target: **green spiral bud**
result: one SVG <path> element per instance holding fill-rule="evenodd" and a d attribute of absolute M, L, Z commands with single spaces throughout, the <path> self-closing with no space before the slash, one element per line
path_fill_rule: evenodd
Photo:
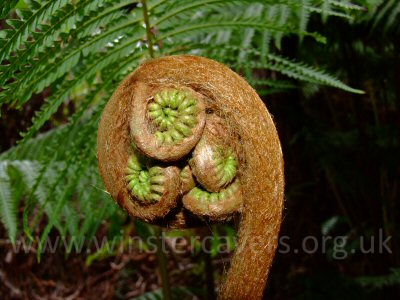
<path fill-rule="evenodd" d="M 207 123 L 202 137 L 200 141 L 196 146 L 194 150 L 192 159 L 189 162 L 194 175 L 199 183 L 206 189 L 211 192 L 218 192 L 233 181 L 237 174 L 238 164 L 238 160 L 236 152 L 229 142 L 234 140 L 223 139 L 227 134 L 226 126 L 220 118 L 216 116 L 207 116 Z"/>
<path fill-rule="evenodd" d="M 183 197 L 183 204 L 185 208 L 198 215 L 210 218 L 212 220 L 223 219 L 240 209 L 242 204 L 242 193 L 240 181 L 237 179 L 226 188 L 218 192 L 210 192 L 198 187 L 193 188 L 190 192 Z"/>
<path fill-rule="evenodd" d="M 137 96 L 132 98 L 132 114 L 130 122 L 130 131 L 132 139 L 142 153 L 149 157 L 167 162 L 179 160 L 191 151 L 200 139 L 204 128 L 206 115 L 205 112 L 205 103 L 208 99 L 203 95 L 188 87 L 166 87 L 154 90 L 150 89 Z"/>
<path fill-rule="evenodd" d="M 161 198 L 164 192 L 164 181 L 165 183 L 164 169 L 160 167 L 155 166 L 155 167 L 148 168 L 142 163 L 137 155 L 133 153 L 129 158 L 126 170 L 126 179 L 128 188 L 133 196 L 137 199 L 143 202 L 148 203 L 154 203 L 160 201 Z"/>
<path fill-rule="evenodd" d="M 174 89 L 166 89 L 157 93 L 154 97 L 154 102 L 149 103 L 148 108 L 148 114 L 156 128 L 155 135 L 160 143 L 174 144 L 193 134 L 192 130 L 198 122 L 197 120 L 197 116 L 200 111 L 197 99 L 189 93 L 182 90 Z"/>

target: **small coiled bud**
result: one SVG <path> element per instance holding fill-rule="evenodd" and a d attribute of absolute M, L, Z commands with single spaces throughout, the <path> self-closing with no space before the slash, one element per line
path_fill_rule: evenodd
<path fill-rule="evenodd" d="M 164 161 L 174 161 L 178 160 L 189 153 L 197 143 L 201 137 L 205 121 L 205 97 L 190 88 L 184 87 L 169 87 L 154 91 L 144 89 L 144 94 L 134 98 L 134 104 L 135 108 L 132 112 L 131 124 L 130 124 L 132 140 L 143 153 L 152 158 Z"/>
<path fill-rule="evenodd" d="M 225 189 L 223 189 L 219 192 L 215 193 L 206 191 L 198 187 L 196 187 L 183 197 L 183 203 L 184 207 L 196 215 L 209 218 L 211 220 L 223 220 L 230 216 L 234 213 L 240 211 L 242 204 L 242 191 L 240 181 L 237 179 Z"/>
<path fill-rule="evenodd" d="M 231 145 L 237 143 L 234 136 L 229 136 L 229 131 L 224 121 L 219 117 L 215 115 L 207 115 L 206 124 L 201 141 L 197 144 L 193 153 L 193 157 L 189 162 L 194 175 L 199 183 L 210 192 L 217 192 L 232 182 L 236 175 L 238 166 L 238 160 L 237 155 Z"/>
<path fill-rule="evenodd" d="M 126 173 L 127 173 L 126 179 L 128 183 L 128 188 L 131 192 L 134 197 L 140 201 L 146 204 L 150 203 L 159 202 L 165 190 L 164 186 L 165 180 L 164 169 L 160 167 L 155 166 L 148 169 L 140 163 L 137 155 L 131 155 L 129 159 Z"/>

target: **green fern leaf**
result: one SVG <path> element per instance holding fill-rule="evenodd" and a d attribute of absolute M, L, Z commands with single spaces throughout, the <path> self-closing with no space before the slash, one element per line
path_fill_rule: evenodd
<path fill-rule="evenodd" d="M 43 3 L 40 8 L 31 12 L 23 12 L 22 16 L 25 21 L 18 29 L 12 31 L 7 37 L 7 41 L 1 46 L 0 51 L 0 62 L 10 55 L 12 51 L 16 51 L 27 39 L 30 33 L 30 31 L 34 31 L 41 22 L 43 22 L 46 17 L 53 14 L 57 10 L 64 6 L 64 5 L 68 4 L 68 0 L 51 0 Z"/>
<path fill-rule="evenodd" d="M 61 201 L 61 191 L 57 186 L 57 182 L 66 178 L 72 178 L 78 174 L 64 167 L 60 169 L 57 165 L 57 160 L 72 161 L 79 161 L 77 154 L 79 157 L 80 150 L 88 140 L 83 137 L 91 136 L 94 137 L 96 128 L 101 111 L 109 97 L 115 87 L 114 79 L 122 78 L 127 70 L 127 65 L 120 62 L 121 67 L 110 68 L 106 80 L 101 84 L 97 85 L 98 88 L 93 90 L 92 96 L 88 96 L 85 107 L 100 95 L 101 90 L 106 89 L 107 93 L 103 94 L 103 99 L 101 103 L 93 113 L 92 120 L 82 128 L 80 119 L 85 109 L 80 110 L 71 118 L 71 122 L 68 126 L 59 128 L 38 138 L 41 144 L 51 145 L 47 147 L 42 147 L 38 146 L 31 140 L 25 144 L 21 143 L 16 147 L 6 153 L 6 157 L 13 156 L 15 152 L 24 153 L 29 156 L 34 152 L 40 153 L 38 157 L 43 157 L 43 166 L 40 170 L 34 186 L 31 190 L 31 194 L 27 199 L 23 215 L 24 233 L 29 237 L 37 221 L 44 212 L 49 216 L 54 216 L 57 209 L 57 203 L 48 202 L 50 192 L 55 198 Z M 98 216 L 92 211 L 93 220 L 87 225 L 86 231 L 90 231 L 90 235 L 93 236 L 96 229 L 105 215 L 114 211 L 106 208 L 105 210 L 98 211 Z M 34 220 L 29 224 L 28 218 L 36 201 L 39 201 L 40 210 L 35 216 Z M 57 218 L 53 220 L 55 227 L 61 232 L 65 232 L 67 225 L 62 225 Z M 88 175 L 83 177 L 79 182 L 87 188 L 88 184 L 85 178 L 92 178 Z M 88 174 L 97 174 L 97 166 L 93 162 L 92 169 Z M 101 180 L 97 175 L 97 181 L 94 185 L 101 186 Z M 131 61 L 136 63 L 137 57 L 130 58 Z M 59 147 L 59 143 L 63 143 L 64 147 Z M 65 153 L 64 149 L 72 149 Z M 63 174 L 68 171 L 68 175 Z M 86 160 L 84 157 L 80 160 Z M 48 180 L 51 178 L 55 180 Z"/>
<path fill-rule="evenodd" d="M 10 0 L 8 1 L 3 1 L 2 6 L 0 8 L 0 19 L 1 19 L 5 18 L 16 5 L 17 5 L 18 1 L 19 0 Z"/>
<path fill-rule="evenodd" d="M 184 35 L 188 36 L 189 32 L 191 36 L 194 32 L 201 33 L 206 32 L 212 28 L 216 30 L 223 28 L 239 29 L 248 27 L 251 28 L 263 29 L 267 29 L 274 32 L 290 34 L 295 32 L 294 28 L 283 24 L 281 25 L 270 24 L 256 20 L 249 19 L 247 20 L 226 20 L 222 18 L 217 19 L 209 20 L 202 22 L 187 24 L 179 28 L 160 35 L 158 38 L 159 41 L 176 36 Z M 312 36 L 318 39 L 321 37 L 318 34 L 305 32 L 302 34 Z"/>
<path fill-rule="evenodd" d="M 293 78 L 301 80 L 308 81 L 331 86 L 350 92 L 359 94 L 363 94 L 364 92 L 360 90 L 352 88 L 346 85 L 332 76 L 325 73 L 319 70 L 306 66 L 305 64 L 294 62 L 279 56 L 271 54 L 267 56 L 269 63 L 265 66 L 269 68 L 268 69 L 281 72 L 281 73 Z"/>
<path fill-rule="evenodd" d="M 72 194 L 75 190 L 76 185 L 83 176 L 91 161 L 90 159 L 85 159 L 80 161 L 80 163 L 74 165 L 72 161 L 67 166 L 71 165 L 75 166 L 74 170 L 74 174 L 78 174 L 70 178 L 67 185 L 63 187 L 63 192 L 59 196 L 56 204 L 50 214 L 48 212 L 49 219 L 47 224 L 41 235 L 40 242 L 38 246 L 38 250 L 37 254 L 38 260 L 40 260 L 41 250 L 45 240 L 53 227 L 55 225 L 58 223 L 58 230 L 63 234 L 67 233 L 64 227 L 60 222 L 59 218 L 64 207 L 67 201 L 71 198 Z M 87 144 L 86 149 L 80 149 L 78 150 L 84 158 L 87 158 L 87 151 L 91 149 L 90 142 L 95 143 L 95 139 L 91 138 Z M 63 179 L 64 175 L 69 172 L 66 167 L 60 174 L 56 180 L 55 185 L 58 186 Z M 47 198 L 48 199 L 53 196 L 55 189 L 52 189 L 53 193 L 49 194 Z M 72 155 L 75 159 L 77 156 Z"/>
<path fill-rule="evenodd" d="M 306 32 L 307 28 L 307 25 L 310 17 L 310 13 L 307 7 L 309 7 L 311 3 L 311 0 L 302 0 L 302 2 L 303 6 L 300 8 L 299 13 L 299 33 L 300 41 L 302 41 L 304 37 L 303 31 L 304 32 Z"/>
<path fill-rule="evenodd" d="M 25 73 L 21 73 L 21 81 L 15 81 L 6 86 L 6 90 L 0 93 L 0 103 L 12 102 L 17 102 L 19 107 L 28 101 L 33 93 L 38 93 L 71 70 L 76 66 L 82 57 L 94 53 L 99 52 L 99 49 L 105 49 L 107 53 L 116 48 L 122 44 L 123 51 L 128 52 L 127 47 L 139 41 L 143 35 L 144 29 L 138 26 L 136 31 L 127 35 L 126 32 L 127 28 L 139 23 L 140 19 L 128 20 L 123 19 L 122 22 L 119 22 L 113 27 L 103 33 L 91 38 L 87 41 L 81 40 L 82 44 L 75 47 L 75 45 L 59 53 L 55 59 L 49 59 L 54 51 L 48 51 L 47 55 L 41 57 L 40 62 L 44 62 L 45 64 L 40 63 L 32 67 Z M 101 60 L 100 66 L 94 62 L 96 70 L 102 69 L 99 67 L 104 65 L 105 60 Z M 116 54 L 114 60 L 121 56 L 121 54 Z M 127 40 L 128 44 L 123 44 L 124 38 Z M 118 37 L 122 41 L 115 42 Z M 96 72 L 90 71 L 90 74 L 92 75 Z M 133 36 L 129 40 L 128 36 Z"/>
<path fill-rule="evenodd" d="M 363 7 L 347 1 L 346 1 L 328 0 L 330 4 L 341 8 L 345 10 L 363 11 L 365 11 L 365 8 Z"/>
<path fill-rule="evenodd" d="M 290 12 L 289 8 L 283 5 L 279 5 L 279 18 L 277 22 L 277 24 L 281 26 L 285 24 L 289 18 Z M 279 49 L 281 49 L 281 43 L 284 33 L 281 31 L 276 31 L 278 32 L 274 32 L 274 38 L 275 46 Z"/>
<path fill-rule="evenodd" d="M 13 244 L 15 243 L 18 227 L 17 215 L 19 203 L 23 194 L 33 186 L 36 179 L 38 166 L 36 162 L 24 160 L 25 161 L 12 161 L 7 160 L 3 161 L 0 161 L 0 219 L 6 227 L 8 235 Z"/>
<path fill-rule="evenodd" d="M 104 5 L 93 7 L 93 0 L 80 1 L 76 6 L 67 5 L 61 9 L 52 17 L 51 26 L 41 26 L 41 32 L 32 32 L 33 40 L 25 43 L 25 48 L 17 51 L 16 55 L 10 58 L 10 63 L 0 76 L 0 83 L 4 84 L 6 81 L 14 75 L 19 82 L 19 86 L 18 90 L 26 85 L 35 75 L 35 73 L 45 69 L 54 61 L 54 56 L 59 56 L 61 52 L 66 51 L 60 45 L 59 36 L 66 32 L 70 32 L 64 36 L 64 43 L 72 36 L 77 34 L 81 39 L 91 33 L 99 26 L 110 23 L 113 19 L 117 19 L 123 16 L 123 12 L 119 10 L 128 3 L 126 0 L 112 8 L 102 12 L 108 7 Z M 97 14 L 92 18 L 86 17 L 93 13 Z M 26 64 L 31 60 L 35 58 L 35 63 Z M 94 4 L 99 5 L 103 3 L 95 0 Z M 13 90 L 9 93 L 14 96 L 17 92 Z M 24 72 L 18 72 L 22 67 Z M 66 62 L 67 65 L 72 62 Z M 61 16 L 57 17 L 59 13 Z M 75 30 L 73 28 L 77 26 Z"/>
<path fill-rule="evenodd" d="M 51 115 L 55 113 L 61 104 L 66 101 L 72 90 L 79 84 L 86 79 L 94 75 L 102 69 L 134 51 L 131 46 L 138 41 L 137 38 L 129 39 L 126 43 L 116 48 L 112 51 L 103 55 L 101 60 L 99 60 L 99 55 L 91 59 L 80 72 L 72 81 L 65 81 L 59 89 L 60 92 L 48 99 L 39 112 L 37 112 L 33 120 L 33 124 L 25 134 L 22 134 L 24 142 L 25 141 L 34 136 L 38 131 L 51 116 Z"/>
<path fill-rule="evenodd" d="M 241 43 L 241 48 L 243 49 L 247 49 L 251 47 L 251 43 L 253 40 L 255 33 L 256 33 L 254 28 L 248 28 L 243 31 L 242 37 L 243 36 L 244 37 Z M 249 6 L 246 10 L 244 14 L 244 18 L 254 17 L 258 17 L 261 16 L 262 12 L 262 8 L 263 8 L 261 4 L 254 4 Z M 240 60 L 238 61 L 244 61 L 246 60 L 247 52 L 245 51 L 240 51 L 238 59 Z"/>
<path fill-rule="evenodd" d="M 12 195 L 11 179 L 9 178 L 8 171 L 8 162 L 7 161 L 3 162 L 0 162 L 0 219 L 4 225 L 7 230 L 8 235 L 12 243 L 15 243 L 17 232 L 17 210 L 14 199 Z"/>

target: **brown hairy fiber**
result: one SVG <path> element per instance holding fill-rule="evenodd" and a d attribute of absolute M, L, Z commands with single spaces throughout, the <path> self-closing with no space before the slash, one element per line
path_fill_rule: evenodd
<path fill-rule="evenodd" d="M 237 177 L 240 181 L 243 200 L 242 217 L 239 229 L 238 245 L 225 281 L 219 293 L 219 299 L 261 299 L 277 244 L 283 205 L 284 179 L 282 154 L 278 136 L 272 119 L 265 106 L 256 93 L 245 80 L 225 66 L 209 59 L 192 56 L 172 56 L 152 60 L 143 64 L 123 81 L 115 92 L 104 110 L 99 126 L 98 137 L 98 156 L 100 171 L 106 188 L 114 199 L 127 210 L 130 215 L 169 227 L 187 227 L 196 222 L 196 215 L 185 210 L 179 197 L 174 207 L 157 203 L 163 210 L 162 217 L 134 200 L 126 186 L 125 169 L 131 149 L 132 127 L 138 128 L 144 123 L 136 124 L 132 118 L 139 102 L 147 101 L 153 92 L 163 87 L 181 87 L 188 88 L 201 95 L 205 108 L 205 112 L 209 115 L 215 114 L 224 120 L 228 128 L 225 136 L 232 136 L 231 143 L 236 150 L 240 149 L 238 156 L 238 170 Z M 189 157 L 185 157 L 181 163 L 186 166 Z M 177 185 L 177 191 L 181 191 L 181 185 Z M 167 161 L 179 159 L 175 157 Z"/>
<path fill-rule="evenodd" d="M 185 195 L 187 193 L 195 187 L 196 187 L 196 183 L 195 183 L 191 169 L 189 165 L 188 165 L 184 167 L 180 173 L 181 185 L 180 191 L 181 195 Z"/>

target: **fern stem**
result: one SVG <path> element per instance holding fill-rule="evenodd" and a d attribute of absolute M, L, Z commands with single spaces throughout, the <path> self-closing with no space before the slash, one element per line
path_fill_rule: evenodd
<path fill-rule="evenodd" d="M 171 12 L 168 12 L 162 16 L 162 17 L 155 21 L 154 26 L 160 25 L 162 23 L 180 14 L 185 11 L 187 11 L 200 6 L 205 6 L 214 3 L 223 2 L 223 0 L 208 0 L 210 1 L 206 1 L 191 3 L 189 5 L 185 6 L 181 6 L 177 9 Z"/>
<path fill-rule="evenodd" d="M 167 263 L 167 259 L 166 255 L 163 251 L 162 246 L 162 240 L 163 238 L 161 229 L 159 226 L 155 226 L 154 231 L 156 238 L 157 249 L 156 250 L 158 262 L 158 265 L 160 273 L 162 286 L 163 300 L 172 300 L 171 288 L 168 276 Z M 141 0 L 144 20 L 146 28 L 147 42 L 148 44 L 149 54 L 151 58 L 155 58 L 153 47 L 152 39 L 152 35 L 150 25 L 148 10 L 146 0 Z"/>
<path fill-rule="evenodd" d="M 159 268 L 162 284 L 163 300 L 171 300 L 172 298 L 171 289 L 168 276 L 167 263 L 167 258 L 162 248 L 162 238 L 163 240 L 162 232 L 161 228 L 158 226 L 154 226 L 154 233 L 156 237 L 156 244 L 157 248 L 156 250 Z"/>
<path fill-rule="evenodd" d="M 287 34 L 294 33 L 298 33 L 298 32 L 286 26 L 276 26 L 274 25 L 251 21 L 225 21 L 217 20 L 213 22 L 196 24 L 190 26 L 179 28 L 175 30 L 168 32 L 157 39 L 158 41 L 163 40 L 167 38 L 183 34 L 188 32 L 200 30 L 205 30 L 211 28 L 219 28 L 217 29 L 226 28 L 238 28 L 242 27 L 247 28 L 245 27 L 261 29 L 266 29 L 270 30 L 274 32 L 283 32 Z M 303 34 L 306 36 L 311 36 L 316 37 L 315 33 L 304 32 Z"/>
<path fill-rule="evenodd" d="M 153 58 L 154 58 L 154 54 L 152 38 L 152 34 L 150 24 L 148 11 L 147 4 L 146 0 L 141 0 L 143 12 L 144 21 L 145 23 L 147 40 L 149 52 L 150 57 Z"/>
<path fill-rule="evenodd" d="M 217 299 L 215 291 L 214 278 L 214 269 L 212 263 L 212 259 L 210 249 L 210 240 L 206 237 L 211 235 L 212 237 L 213 233 L 211 227 L 206 227 L 199 229 L 199 231 L 198 232 L 201 238 L 202 242 L 205 241 L 205 245 L 206 249 L 205 249 L 201 252 L 201 256 L 203 260 L 204 264 L 205 277 L 206 283 L 206 299 L 213 300 Z"/>

